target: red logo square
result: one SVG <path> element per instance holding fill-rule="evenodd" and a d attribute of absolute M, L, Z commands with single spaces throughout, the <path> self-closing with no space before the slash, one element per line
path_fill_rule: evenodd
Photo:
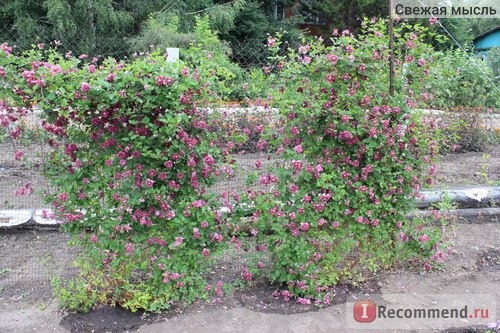
<path fill-rule="evenodd" d="M 365 323 L 373 322 L 376 318 L 377 308 L 376 304 L 372 301 L 368 300 L 360 300 L 355 302 L 353 310 L 354 319 L 358 322 Z"/>

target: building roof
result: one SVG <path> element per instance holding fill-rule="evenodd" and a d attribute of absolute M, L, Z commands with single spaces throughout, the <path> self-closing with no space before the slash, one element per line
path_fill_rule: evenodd
<path fill-rule="evenodd" d="M 474 37 L 473 41 L 475 42 L 479 39 L 488 35 L 492 33 L 500 30 L 500 26 L 498 26 L 494 28 L 479 35 L 475 37 Z"/>

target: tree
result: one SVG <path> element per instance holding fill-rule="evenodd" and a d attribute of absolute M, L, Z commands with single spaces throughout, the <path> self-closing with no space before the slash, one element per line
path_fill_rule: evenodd
<path fill-rule="evenodd" d="M 372 0 L 346 0 L 332 1 L 311 0 L 307 1 L 300 1 L 310 3 L 311 8 L 325 12 L 327 16 L 331 19 L 331 26 L 343 29 L 348 29 L 352 31 L 356 30 L 360 25 L 360 20 L 364 17 L 377 17 L 386 18 L 389 14 L 388 1 Z"/>

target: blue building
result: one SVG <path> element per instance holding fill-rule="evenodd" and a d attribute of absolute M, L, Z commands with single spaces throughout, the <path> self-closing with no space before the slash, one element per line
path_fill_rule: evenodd
<path fill-rule="evenodd" d="M 481 34 L 477 36 L 473 39 L 474 47 L 476 53 L 484 58 L 486 58 L 489 50 L 494 47 L 500 47 L 500 26 L 497 27 Z"/>

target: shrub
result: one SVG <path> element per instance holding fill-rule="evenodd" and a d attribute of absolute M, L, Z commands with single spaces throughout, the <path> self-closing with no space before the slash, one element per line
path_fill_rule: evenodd
<path fill-rule="evenodd" d="M 457 49 L 441 53 L 437 53 L 433 56 L 434 60 L 432 65 L 429 69 L 429 75 L 433 78 L 426 83 L 426 87 L 431 97 L 429 104 L 432 108 L 445 109 L 459 107 L 491 107 L 496 108 L 500 107 L 499 100 L 499 90 L 493 86 L 494 75 L 492 69 L 487 66 L 486 62 L 472 54 L 466 54 L 461 50 Z"/>
<path fill-rule="evenodd" d="M 10 99 L 2 99 L 1 124 L 8 127 L 15 123 L 13 113 L 26 114 L 34 104 L 44 112 L 43 127 L 50 136 L 49 143 L 53 149 L 47 161 L 47 173 L 58 190 L 49 200 L 65 229 L 73 235 L 73 242 L 83 248 L 80 264 L 81 277 L 67 283 L 55 281 L 56 292 L 65 306 L 85 311 L 97 304 L 118 304 L 132 310 L 161 311 L 175 302 L 189 302 L 198 297 L 206 297 L 212 290 L 202 275 L 208 269 L 211 254 L 224 245 L 229 231 L 235 246 L 247 241 L 256 245 L 255 266 L 242 266 L 243 280 L 250 281 L 261 272 L 272 281 L 287 289 L 279 293 L 286 300 L 295 295 L 299 302 L 328 301 L 330 286 L 342 281 L 358 282 L 370 274 L 408 259 L 429 269 L 429 257 L 438 250 L 441 229 L 405 219 L 422 182 L 431 182 L 432 166 L 428 168 L 439 149 L 423 119 L 411 109 L 427 99 L 429 92 L 424 90 L 431 61 L 431 47 L 420 40 L 427 29 L 402 23 L 396 28 L 395 69 L 395 94 L 388 94 L 388 44 L 387 21 L 363 21 L 363 32 L 356 38 L 347 31 L 334 31 L 333 46 L 327 47 L 320 40 L 305 42 L 297 50 L 281 51 L 279 38 L 269 37 L 267 45 L 275 55 L 254 82 L 256 95 L 266 92 L 265 99 L 258 100 L 267 118 L 248 114 L 235 117 L 212 115 L 200 106 L 232 92 L 228 85 L 234 73 L 220 65 L 227 60 L 222 53 L 219 60 L 195 44 L 186 58 L 192 67 L 182 62 L 166 63 L 163 55 L 155 52 L 126 63 L 108 59 L 100 65 L 41 48 L 18 57 L 12 56 L 4 43 L 0 49 L 0 78 Z M 233 215 L 227 221 L 218 208 L 217 200 L 207 190 L 215 176 L 228 168 L 218 168 L 220 160 L 233 165 L 230 152 L 255 148 L 267 152 L 276 152 L 275 166 L 262 171 L 262 161 L 255 162 L 256 172 L 249 174 L 248 185 L 257 180 L 265 190 L 221 195 L 225 205 Z M 215 38 L 201 21 L 200 28 L 208 40 Z M 269 133 L 263 131 L 267 121 L 276 125 Z M 223 292 L 220 281 L 214 291 L 218 296 Z M 280 114 L 276 121 L 274 109 Z"/>
<path fill-rule="evenodd" d="M 437 150 L 436 144 L 428 134 L 418 114 L 412 113 L 410 109 L 426 98 L 426 91 L 421 89 L 427 77 L 431 48 L 419 39 L 427 31 L 419 25 L 413 28 L 403 23 L 397 27 L 396 79 L 394 97 L 388 94 L 388 45 L 387 22 L 382 20 L 362 22 L 364 31 L 356 38 L 347 31 L 333 35 L 333 47 L 325 47 L 321 40 L 303 45 L 284 56 L 275 58 L 279 72 L 269 74 L 276 83 L 270 90 L 272 94 L 272 107 L 278 108 L 284 123 L 283 133 L 269 142 L 281 159 L 274 168 L 259 171 L 259 176 L 252 175 L 267 189 L 259 193 L 251 191 L 247 198 L 256 209 L 243 229 L 250 230 L 261 253 L 271 256 L 271 263 L 266 275 L 270 280 L 287 289 L 280 294 L 287 299 L 295 295 L 302 302 L 327 300 L 330 286 L 342 281 L 359 281 L 370 274 L 393 265 L 400 260 L 412 257 L 422 264 L 438 246 L 439 238 L 432 233 L 407 221 L 405 214 L 413 207 L 414 197 L 423 182 L 430 181 L 428 168 Z M 268 47 L 278 49 L 280 39 L 270 37 Z M 239 203 L 243 213 L 248 214 L 248 204 Z M 256 275 L 261 269 L 257 266 L 249 269 Z M 441 230 L 429 227 L 439 234 Z M 411 238 L 406 234 L 411 229 Z"/>
<path fill-rule="evenodd" d="M 484 151 L 488 145 L 495 142 L 495 134 L 493 129 L 485 126 L 486 120 L 489 110 L 486 111 L 478 107 L 474 108 L 470 107 L 457 107 L 442 112 L 435 116 L 437 124 L 437 130 L 442 132 L 442 140 L 441 142 L 442 152 L 464 152 L 468 151 L 477 152 Z"/>
<path fill-rule="evenodd" d="M 213 182 L 221 152 L 215 144 L 216 137 L 211 129 L 206 111 L 197 107 L 197 101 L 205 98 L 210 83 L 194 68 L 188 67 L 182 62 L 166 63 L 163 54 L 155 53 L 124 64 L 108 58 L 101 66 L 94 62 L 84 63 L 79 59 L 41 48 L 17 57 L 2 49 L 0 53 L 0 63 L 10 100 L 2 100 L 2 108 L 10 118 L 15 112 L 28 113 L 33 105 L 43 111 L 43 127 L 51 136 L 49 143 L 53 148 L 46 162 L 46 173 L 57 189 L 57 193 L 48 198 L 64 228 L 74 236 L 74 243 L 83 247 L 85 269 L 81 269 L 82 277 L 66 285 L 69 291 L 58 293 L 64 298 L 62 303 L 85 311 L 96 303 L 119 304 L 132 310 L 161 311 L 177 301 L 190 302 L 195 298 L 207 296 L 206 283 L 202 274 L 207 269 L 210 255 L 222 242 L 221 215 L 213 209 L 205 189 Z M 80 298 L 87 290 L 89 299 L 82 303 L 65 298 Z M 2 113 L 3 125 L 8 126 L 16 119 L 8 118 Z"/>

